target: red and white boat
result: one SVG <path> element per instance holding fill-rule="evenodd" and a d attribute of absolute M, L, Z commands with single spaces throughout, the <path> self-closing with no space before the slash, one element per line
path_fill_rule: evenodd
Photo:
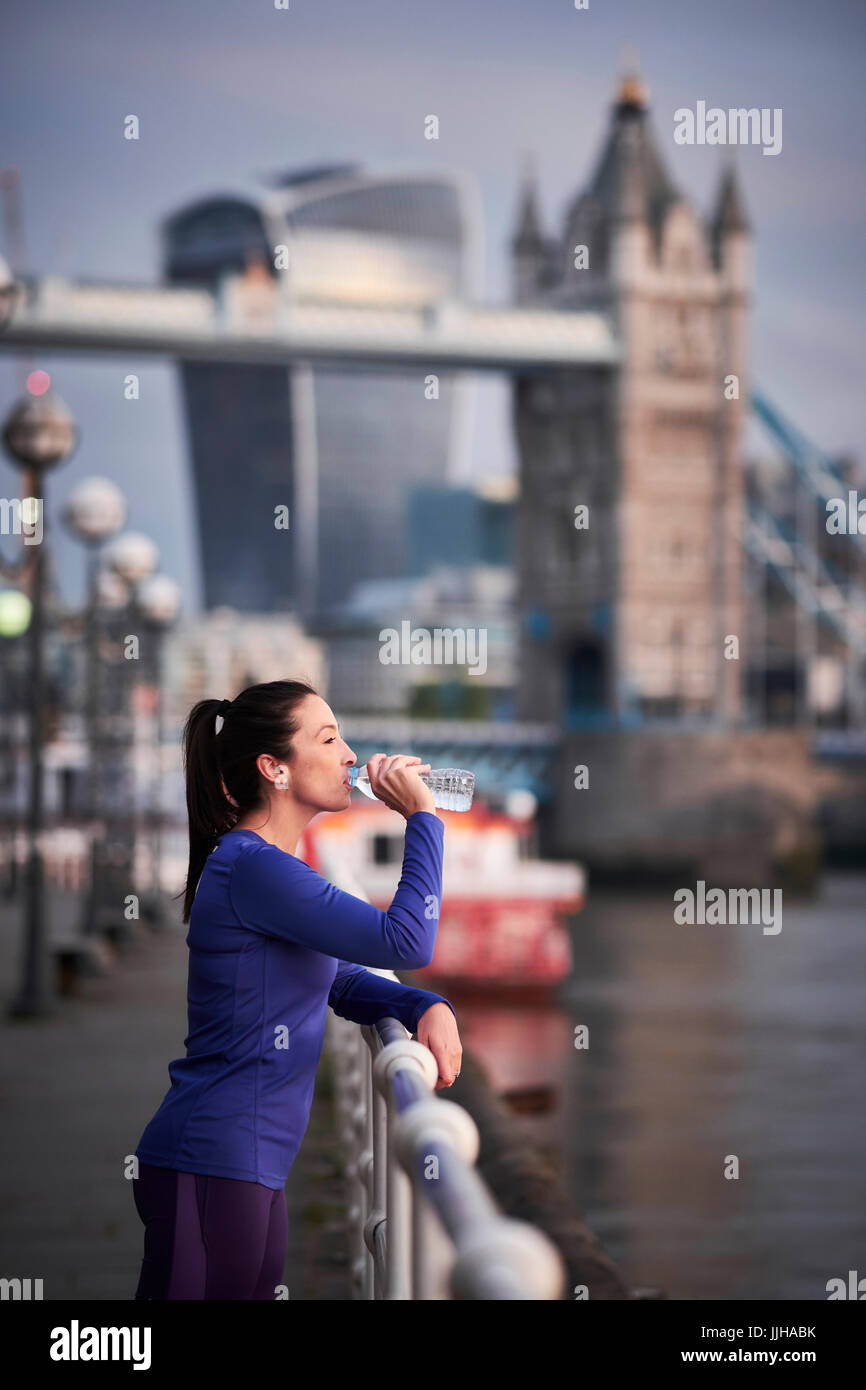
<path fill-rule="evenodd" d="M 493 811 L 477 800 L 468 812 L 438 811 L 445 824 L 442 903 L 434 958 L 429 966 L 412 974 L 429 988 L 457 984 L 494 990 L 545 993 L 570 973 L 572 964 L 569 934 L 564 919 L 584 906 L 585 874 L 579 865 L 569 862 L 543 861 L 530 856 L 534 822 Z M 405 823 L 400 815 L 378 802 L 355 803 L 343 813 L 319 817 L 308 826 L 301 845 L 306 861 L 342 888 L 363 894 L 378 907 L 386 908 L 394 897 L 402 864 Z"/>

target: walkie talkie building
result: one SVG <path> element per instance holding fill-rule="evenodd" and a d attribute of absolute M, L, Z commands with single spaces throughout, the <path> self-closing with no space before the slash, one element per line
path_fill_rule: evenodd
<path fill-rule="evenodd" d="M 451 477 L 468 386 L 450 374 L 439 374 L 438 400 L 425 394 L 425 372 L 317 365 L 311 367 L 179 362 L 196 502 L 205 607 L 227 604 L 241 611 L 295 611 L 308 620 L 340 603 L 360 581 L 406 574 L 413 540 L 408 528 L 408 500 L 414 486 Z M 257 263 L 275 278 L 287 273 L 291 294 L 307 302 L 372 307 L 416 307 L 473 294 L 481 234 L 475 190 L 458 175 L 370 175 L 354 165 L 337 165 L 286 175 L 259 202 L 219 196 L 184 207 L 163 224 L 164 274 L 169 283 L 218 286 L 223 277 Z M 275 507 L 290 507 L 290 532 L 274 528 Z M 289 270 L 275 269 L 275 248 L 287 247 Z"/>

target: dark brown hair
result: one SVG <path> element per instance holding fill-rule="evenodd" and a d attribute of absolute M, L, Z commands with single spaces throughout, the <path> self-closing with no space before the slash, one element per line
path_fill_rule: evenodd
<path fill-rule="evenodd" d="M 262 753 L 290 763 L 294 752 L 291 741 L 300 726 L 295 714 L 302 699 L 319 693 L 307 682 L 277 680 L 248 687 L 236 696 L 224 713 L 221 731 L 216 733 L 216 719 L 223 701 L 216 699 L 198 701 L 186 719 L 183 737 L 183 758 L 189 826 L 189 866 L 183 896 L 183 922 L 188 923 L 192 904 L 204 865 L 219 836 L 230 830 L 245 813 L 263 806 L 261 774 L 255 762 Z"/>

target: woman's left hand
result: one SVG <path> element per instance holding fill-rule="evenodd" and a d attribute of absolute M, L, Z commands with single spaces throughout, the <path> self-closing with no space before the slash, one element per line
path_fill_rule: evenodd
<path fill-rule="evenodd" d="M 429 1048 L 437 1062 L 439 1074 L 435 1090 L 450 1087 L 459 1074 L 462 1060 L 462 1048 L 454 1014 L 447 1004 L 437 1001 L 422 1014 L 417 1025 L 417 1040 Z"/>

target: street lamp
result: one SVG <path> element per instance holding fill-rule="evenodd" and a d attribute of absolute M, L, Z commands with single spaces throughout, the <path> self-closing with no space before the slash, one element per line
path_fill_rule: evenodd
<path fill-rule="evenodd" d="M 97 578 L 98 626 L 100 632 L 106 631 L 110 637 L 105 654 L 100 653 L 100 673 L 104 678 L 104 694 L 103 715 L 98 726 L 97 763 L 99 771 L 100 806 L 107 816 L 111 800 L 109 788 L 121 787 L 121 806 L 129 806 L 131 794 L 123 775 L 127 770 L 129 741 L 123 717 L 127 694 L 126 680 L 118 679 L 118 669 L 123 659 L 114 653 L 119 621 L 127 609 L 129 601 L 128 586 L 112 569 L 102 568 Z M 111 874 L 112 856 L 115 850 L 118 833 L 114 826 L 117 816 L 113 813 L 110 821 L 106 821 L 102 850 L 104 861 L 95 877 L 92 931 L 99 927 L 100 900 L 108 901 L 114 890 Z M 96 861 L 98 848 L 95 842 L 91 858 Z"/>
<path fill-rule="evenodd" d="M 4 447 L 15 463 L 37 475 L 39 482 L 43 472 L 60 464 L 70 455 L 78 441 L 78 433 L 69 409 L 57 394 L 49 389 L 40 394 L 22 397 L 7 417 L 2 433 Z"/>
<path fill-rule="evenodd" d="M 14 792 L 16 784 L 15 737 L 14 730 L 15 720 L 20 704 L 20 674 L 17 660 L 19 639 L 27 632 L 31 619 L 32 606 L 29 598 L 20 589 L 5 589 L 0 592 L 0 678 L 0 710 L 3 720 L 3 727 L 0 736 L 0 757 L 2 761 L 0 784 L 4 792 Z M 3 825 L 4 848 L 8 857 L 8 876 L 3 887 L 4 897 L 13 898 L 17 891 L 17 860 L 14 847 L 15 841 L 12 819 L 4 816 Z"/>
<path fill-rule="evenodd" d="M 107 560 L 112 570 L 122 578 L 132 589 L 155 570 L 159 560 L 159 551 L 153 541 L 144 533 L 136 532 L 126 532 L 117 538 L 108 549 Z"/>
<path fill-rule="evenodd" d="M 128 601 L 128 592 L 127 587 L 121 579 L 112 570 L 102 569 L 98 574 L 96 587 L 97 591 L 97 602 L 100 609 L 115 613 L 125 608 Z"/>
<path fill-rule="evenodd" d="M 11 410 L 1 434 L 5 451 L 22 470 L 29 513 L 42 514 L 43 526 L 39 542 L 32 546 L 32 554 L 28 557 L 32 610 L 29 632 L 29 738 L 31 773 L 28 821 L 28 860 L 25 917 L 25 944 L 20 991 L 9 1007 L 15 1017 L 38 1016 L 51 1011 L 53 994 L 46 977 L 44 902 L 44 869 L 40 841 L 43 817 L 44 617 L 44 594 L 46 554 L 43 487 L 44 474 L 67 458 L 77 444 L 77 430 L 66 404 L 49 389 L 39 396 L 23 397 Z"/>
<path fill-rule="evenodd" d="M 126 586 L 128 593 L 128 607 L 129 635 L 138 636 L 143 616 L 139 602 L 139 587 L 155 570 L 159 561 L 159 550 L 148 536 L 139 532 L 126 532 L 116 538 L 107 548 L 106 557 L 109 568 Z M 135 855 L 138 827 L 138 790 L 142 780 L 139 775 L 138 719 L 130 683 L 135 681 L 123 679 L 123 711 L 132 710 L 131 738 L 127 739 L 123 748 L 117 747 L 118 772 L 122 765 L 129 766 L 131 742 L 132 783 L 128 790 L 129 816 L 117 821 L 121 828 L 122 849 L 117 856 L 117 874 L 127 879 L 125 892 L 129 891 L 129 879 L 135 879 Z M 123 671 L 123 663 L 128 657 L 124 646 L 123 659 L 117 666 Z"/>
<path fill-rule="evenodd" d="M 180 590 L 178 585 L 167 576 L 154 574 L 142 582 L 139 592 L 140 606 L 150 622 L 159 627 L 168 626 L 174 619 L 179 611 L 180 601 Z"/>
<path fill-rule="evenodd" d="M 81 481 L 69 495 L 63 513 L 64 521 L 79 539 L 90 545 L 98 545 L 120 530 L 126 518 L 126 503 L 122 492 L 112 481 L 102 477 L 90 477 Z"/>
<path fill-rule="evenodd" d="M 143 617 L 154 632 L 152 672 L 154 688 L 155 744 L 155 766 L 151 801 L 153 814 L 151 865 L 151 889 L 153 900 L 153 914 L 156 921 L 163 920 L 161 870 L 162 830 L 163 737 L 163 673 L 162 668 L 163 634 L 174 621 L 180 608 L 180 588 L 170 577 L 154 574 L 143 580 L 139 589 L 139 600 Z"/>
<path fill-rule="evenodd" d="M 0 591 L 0 638 L 17 638 L 25 633 L 31 621 L 32 606 L 28 596 L 19 590 L 9 589 Z"/>
<path fill-rule="evenodd" d="M 19 291 L 8 265 L 4 258 L 0 255 L 0 332 L 4 329 L 12 317 Z"/>
<path fill-rule="evenodd" d="M 85 935 L 96 928 L 98 871 L 95 823 L 102 809 L 101 804 L 99 718 L 100 667 L 99 598 L 100 548 L 107 539 L 119 531 L 126 519 L 126 502 L 122 492 L 114 483 L 104 477 L 91 477 L 81 481 L 68 497 L 63 513 L 63 521 L 68 528 L 88 549 L 87 570 L 85 637 L 85 679 L 86 683 L 85 724 L 88 760 L 86 815 L 90 831 L 90 871 L 87 891 L 84 897 L 82 931 Z"/>

